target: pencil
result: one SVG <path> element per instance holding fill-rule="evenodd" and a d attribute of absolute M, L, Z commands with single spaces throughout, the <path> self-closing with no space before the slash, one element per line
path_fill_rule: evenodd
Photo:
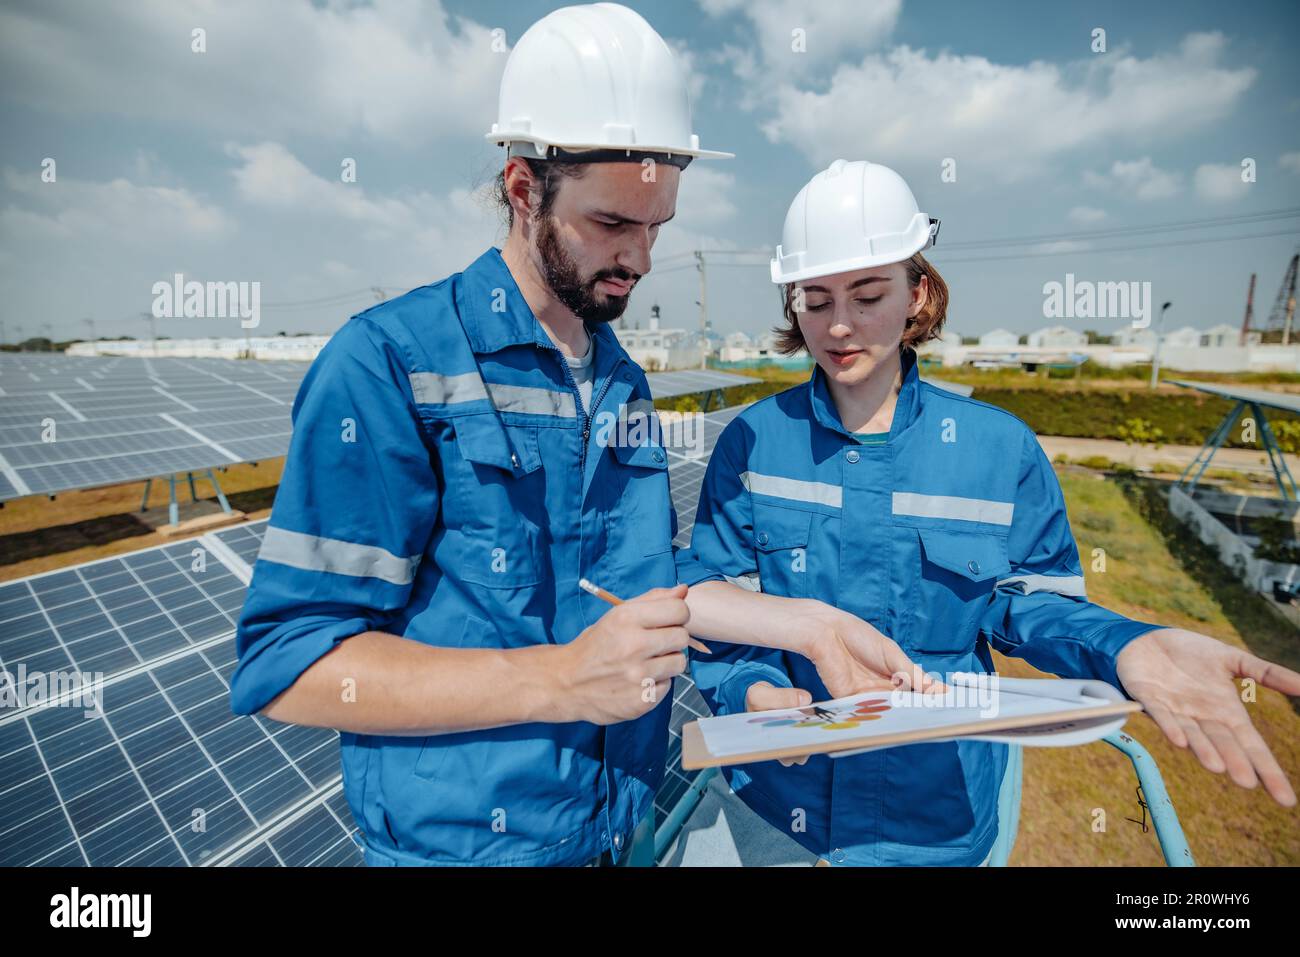
<path fill-rule="evenodd" d="M 580 588 L 592 595 L 601 599 L 612 605 L 624 604 L 624 600 L 619 598 L 608 591 L 584 578 L 581 578 L 578 583 Z M 710 649 L 696 638 L 688 636 L 688 643 L 692 648 L 705 654 L 711 654 Z"/>

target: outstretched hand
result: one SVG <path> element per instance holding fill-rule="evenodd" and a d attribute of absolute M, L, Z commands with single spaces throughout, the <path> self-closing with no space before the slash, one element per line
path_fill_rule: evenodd
<path fill-rule="evenodd" d="M 1260 782 L 1277 803 L 1288 807 L 1296 805 L 1296 795 L 1285 773 L 1249 718 L 1241 698 L 1238 680 L 1244 678 L 1291 696 L 1300 695 L 1300 677 L 1298 673 L 1205 635 L 1181 629 L 1166 628 L 1146 633 L 1126 645 L 1117 658 L 1117 674 L 1125 690 L 1138 701 L 1176 747 L 1190 748 L 1204 767 L 1214 773 L 1226 772 L 1241 787 L 1253 788 Z"/>

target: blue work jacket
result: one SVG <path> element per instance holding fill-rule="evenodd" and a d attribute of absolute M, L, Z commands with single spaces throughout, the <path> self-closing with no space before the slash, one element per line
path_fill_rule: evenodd
<path fill-rule="evenodd" d="M 462 272 L 369 309 L 347 322 L 314 362 L 294 403 L 291 447 L 237 633 L 239 663 L 232 679 L 232 710 L 249 715 L 265 707 L 317 659 L 348 637 L 373 629 L 440 647 L 505 649 L 570 642 L 609 609 L 576 584 L 584 576 L 625 597 L 677 583 L 676 518 L 670 499 L 666 454 L 653 429 L 635 428 L 637 415 L 655 415 L 645 377 L 606 325 L 593 326 L 595 373 L 590 411 L 585 410 L 568 365 L 533 315 L 496 247 Z M 423 737 L 341 733 L 344 788 L 371 864 L 578 865 L 607 850 L 619 858 L 664 775 L 670 700 L 636 720 L 603 727 L 588 722 L 527 724 Z M 641 444 L 608 442 L 618 431 L 600 427 L 622 414 Z M 383 693 L 361 685 L 358 695 Z"/>
<path fill-rule="evenodd" d="M 1127 642 L 1159 626 L 1136 622 L 1089 602 L 1059 483 L 1032 431 L 1013 414 L 919 381 L 914 351 L 904 348 L 901 390 L 888 438 L 882 445 L 862 444 L 843 427 L 820 367 L 808 382 L 757 402 L 727 425 L 708 464 L 694 525 L 690 559 L 742 586 L 776 595 L 820 599 L 873 624 L 929 672 L 993 672 L 990 646 L 1060 676 L 1103 679 L 1118 687 L 1114 659 Z M 726 769 L 731 788 L 760 816 L 835 865 L 976 865 L 986 857 L 997 835 L 997 797 L 1007 758 L 1007 745 L 969 740 L 897 747 L 835 760 L 816 754 L 800 767 L 768 761 Z M 718 646 L 710 657 L 691 652 L 693 677 L 715 715 L 744 712 L 747 689 L 757 680 L 807 689 L 817 701 L 830 696 L 810 662 L 798 654 L 752 647 Z"/>

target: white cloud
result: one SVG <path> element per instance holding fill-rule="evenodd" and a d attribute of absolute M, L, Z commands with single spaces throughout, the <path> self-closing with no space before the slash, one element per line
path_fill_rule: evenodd
<path fill-rule="evenodd" d="M 506 55 L 492 50 L 490 28 L 446 13 L 438 1 L 380 0 L 365 6 L 336 0 L 320 6 L 301 0 L 227 0 L 219 5 L 191 0 L 136 0 L 126 4 L 41 5 L 0 11 L 0 82 L 10 97 L 30 107 L 71 115 L 122 116 L 166 123 L 169 127 L 208 130 L 224 137 L 258 138 L 268 133 L 339 137 L 369 134 L 393 141 L 424 141 L 453 134 L 485 134 L 495 117 L 496 91 Z M 207 53 L 191 52 L 191 32 L 196 26 L 207 30 Z"/>
<path fill-rule="evenodd" d="M 1084 172 L 1084 183 L 1091 187 L 1106 190 L 1116 189 L 1123 194 L 1144 201 L 1153 201 L 1171 197 L 1181 192 L 1181 175 L 1175 171 L 1164 170 L 1156 166 L 1149 156 L 1135 160 L 1114 162 L 1108 174 L 1104 175 L 1089 171 Z"/>
<path fill-rule="evenodd" d="M 10 198 L 19 198 L 22 205 L 11 204 L 0 212 L 0 223 L 6 236 L 23 237 L 24 243 L 36 239 L 91 239 L 129 245 L 160 241 L 165 243 L 185 239 L 214 240 L 228 236 L 234 224 L 223 210 L 185 189 L 137 185 L 124 178 L 101 182 L 73 179 L 61 174 L 54 183 L 43 183 L 37 170 L 24 173 L 6 167 L 3 179 Z"/>
<path fill-rule="evenodd" d="M 1223 202 L 1242 199 L 1247 195 L 1250 185 L 1242 180 L 1242 170 L 1239 165 L 1225 164 L 1202 164 L 1196 170 L 1194 176 L 1195 191 L 1200 198 L 1213 202 Z"/>
<path fill-rule="evenodd" d="M 1108 217 L 1106 211 L 1098 208 L 1086 206 L 1074 206 L 1067 214 L 1067 218 L 1072 222 L 1082 224 L 1092 224 L 1103 221 Z"/>
<path fill-rule="evenodd" d="M 701 0 L 701 7 L 709 16 L 720 17 L 740 11 L 748 19 L 762 68 L 747 74 L 754 82 L 771 81 L 775 75 L 798 75 L 830 71 L 849 55 L 880 47 L 888 40 L 894 29 L 901 11 L 901 0 L 716 0 Z"/>
<path fill-rule="evenodd" d="M 703 228 L 716 226 L 729 220 L 736 214 L 736 208 L 729 195 L 735 186 L 735 174 L 716 169 L 706 160 L 695 160 L 681 175 L 676 208 L 677 213 L 672 223 L 688 228 Z"/>
<path fill-rule="evenodd" d="M 942 158 L 955 157 L 960 173 L 1010 182 L 1050 172 L 1080 150 L 1096 152 L 1116 143 L 1168 139 L 1206 126 L 1228 113 L 1254 81 L 1256 69 L 1221 66 L 1226 40 L 1218 33 L 1187 35 L 1176 52 L 1142 59 L 1116 52 L 1063 67 L 1039 61 L 1023 65 L 998 64 L 981 56 L 938 53 L 902 46 L 838 67 L 825 90 L 811 89 L 787 81 L 777 84 L 771 99 L 772 118 L 762 127 L 770 141 L 793 144 L 819 169 L 837 157 L 919 165 L 937 178 Z"/>

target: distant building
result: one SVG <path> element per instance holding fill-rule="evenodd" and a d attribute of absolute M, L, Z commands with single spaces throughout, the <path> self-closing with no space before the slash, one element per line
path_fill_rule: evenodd
<path fill-rule="evenodd" d="M 1201 345 L 1201 331 L 1188 326 L 1184 326 L 1163 335 L 1161 339 L 1161 346 L 1178 347 L 1197 347 Z"/>
<path fill-rule="evenodd" d="M 1200 338 L 1200 346 L 1205 347 L 1213 347 L 1236 346 L 1240 345 L 1240 329 L 1227 324 L 1218 324 L 1203 332 Z"/>
<path fill-rule="evenodd" d="M 1125 325 L 1112 335 L 1112 342 L 1116 346 L 1138 347 L 1148 349 L 1154 348 L 1155 342 L 1155 332 L 1148 327 L 1144 328 L 1135 328 L 1130 325 Z"/>
<path fill-rule="evenodd" d="M 1072 330 L 1066 327 L 1058 325 L 1040 329 L 1030 333 L 1027 338 L 1027 345 L 1034 347 L 1061 348 L 1071 348 L 1088 344 L 1087 335 L 1083 332 Z"/>
<path fill-rule="evenodd" d="M 1000 348 L 1013 347 L 1019 345 L 1019 337 L 1015 334 L 1004 329 L 999 328 L 983 334 L 979 338 L 979 346 L 984 347 Z"/>
<path fill-rule="evenodd" d="M 620 343 L 634 361 L 647 371 L 700 368 L 710 348 L 709 341 L 696 332 L 680 328 L 660 328 L 660 306 L 652 305 L 648 329 L 626 328 L 626 320 L 621 320 L 615 333 Z"/>

